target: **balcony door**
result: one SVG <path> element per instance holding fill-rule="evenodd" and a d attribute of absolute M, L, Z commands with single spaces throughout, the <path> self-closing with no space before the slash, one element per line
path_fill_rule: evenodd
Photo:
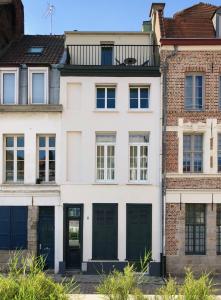
<path fill-rule="evenodd" d="M 113 47 L 111 46 L 102 46 L 101 49 L 101 65 L 113 65 Z"/>

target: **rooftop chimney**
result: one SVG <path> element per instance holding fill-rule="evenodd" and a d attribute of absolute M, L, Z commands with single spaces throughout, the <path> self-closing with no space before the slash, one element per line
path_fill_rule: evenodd
<path fill-rule="evenodd" d="M 160 10 L 162 10 L 163 12 L 165 5 L 165 3 L 152 3 L 149 16 L 150 18 L 154 12 Z"/>

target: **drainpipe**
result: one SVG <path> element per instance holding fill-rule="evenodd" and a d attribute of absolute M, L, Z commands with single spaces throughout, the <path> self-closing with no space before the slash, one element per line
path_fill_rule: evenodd
<path fill-rule="evenodd" d="M 162 159 L 163 157 L 162 164 L 162 194 L 161 198 L 162 204 L 161 202 L 162 212 L 162 250 L 161 261 L 162 267 L 161 265 L 162 275 L 164 277 L 166 277 L 166 266 L 165 245 L 165 228 L 166 216 L 165 211 L 166 213 L 166 149 L 166 139 L 167 117 L 167 112 L 168 96 L 167 92 L 168 76 L 168 72 L 169 60 L 174 57 L 175 57 L 178 51 L 177 46 L 174 46 L 174 49 L 171 54 L 167 56 L 161 66 L 161 71 L 163 79 L 162 80 L 163 87 L 162 92 L 162 97 L 163 101 L 162 106 L 162 116 L 163 114 L 162 120 L 163 122 L 162 127 L 163 125 L 162 132 Z"/>

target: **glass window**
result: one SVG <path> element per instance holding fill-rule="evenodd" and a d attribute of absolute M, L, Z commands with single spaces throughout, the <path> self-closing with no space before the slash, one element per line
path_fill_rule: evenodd
<path fill-rule="evenodd" d="M 97 87 L 97 99 L 96 108 L 99 109 L 115 109 L 116 87 Z"/>
<path fill-rule="evenodd" d="M 38 179 L 42 182 L 55 182 L 55 178 L 56 158 L 56 140 L 55 136 L 39 136 L 38 139 Z"/>
<path fill-rule="evenodd" d="M 148 153 L 149 133 L 132 134 L 132 132 L 129 136 L 129 144 L 130 166 L 130 171 L 129 180 L 132 182 L 144 182 L 148 180 Z"/>
<path fill-rule="evenodd" d="M 3 104 L 15 104 L 15 73 L 3 73 Z"/>
<path fill-rule="evenodd" d="M 201 75 L 187 75 L 185 78 L 185 110 L 202 110 L 203 108 L 203 104 L 204 98 L 203 100 L 204 86 L 204 77 Z"/>
<path fill-rule="evenodd" d="M 186 204 L 185 231 L 185 250 L 186 254 L 196 254 L 201 255 L 205 254 L 206 250 L 206 220 L 205 222 L 206 206 L 203 204 Z"/>
<path fill-rule="evenodd" d="M 45 73 L 32 73 L 32 103 L 35 104 L 43 104 L 46 102 L 45 99 Z"/>
<path fill-rule="evenodd" d="M 96 178 L 98 182 L 103 182 L 108 181 L 106 182 L 114 181 L 115 179 L 115 150 L 116 138 L 116 134 L 97 134 L 96 137 Z"/>
<path fill-rule="evenodd" d="M 5 178 L 6 182 L 23 182 L 24 180 L 24 136 L 6 136 L 5 139 Z"/>
<path fill-rule="evenodd" d="M 148 109 L 149 107 L 149 88 L 147 87 L 130 87 L 130 109 Z"/>
<path fill-rule="evenodd" d="M 183 138 L 183 172 L 186 173 L 199 173 L 203 172 L 203 137 L 200 133 L 195 135 L 184 135 Z"/>

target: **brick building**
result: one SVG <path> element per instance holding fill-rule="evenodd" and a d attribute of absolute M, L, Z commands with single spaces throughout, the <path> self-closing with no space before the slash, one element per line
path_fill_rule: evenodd
<path fill-rule="evenodd" d="M 151 10 L 152 23 L 154 28 L 156 40 L 161 47 L 161 67 L 163 82 L 164 136 L 163 144 L 165 157 L 163 169 L 164 185 L 164 229 L 165 237 L 164 244 L 167 272 L 178 275 L 183 273 L 185 267 L 191 266 L 196 272 L 207 270 L 217 273 L 221 273 L 221 226 L 221 120 L 221 8 L 208 4 L 200 3 L 177 13 L 171 18 L 164 17 L 164 4 L 153 4 Z"/>

